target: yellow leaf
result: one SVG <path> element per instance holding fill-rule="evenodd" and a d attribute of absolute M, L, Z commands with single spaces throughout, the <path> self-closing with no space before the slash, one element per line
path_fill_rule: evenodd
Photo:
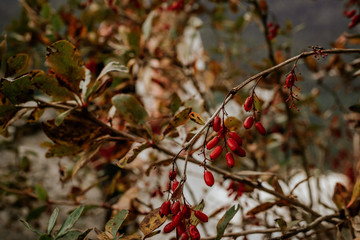
<path fill-rule="evenodd" d="M 190 119 L 194 122 L 201 125 L 204 125 L 205 123 L 204 121 L 199 114 L 195 112 L 191 112 L 189 115 Z"/>
<path fill-rule="evenodd" d="M 241 128 L 242 124 L 242 122 L 238 119 L 235 117 L 231 116 L 226 118 L 224 123 L 227 128 L 231 131 L 237 131 Z"/>
<path fill-rule="evenodd" d="M 140 231 L 146 236 L 147 235 L 151 233 L 156 229 L 162 225 L 166 220 L 166 216 L 161 217 L 159 214 L 159 208 L 157 208 L 148 213 L 145 217 L 141 222 L 139 226 Z"/>

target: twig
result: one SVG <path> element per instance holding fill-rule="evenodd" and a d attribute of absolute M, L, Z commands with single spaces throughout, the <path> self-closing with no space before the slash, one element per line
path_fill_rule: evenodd
<path fill-rule="evenodd" d="M 251 230 L 239 232 L 224 234 L 223 237 L 237 237 L 249 235 L 254 234 L 267 234 L 276 232 L 280 232 L 282 230 L 279 228 L 271 228 L 267 229 L 263 229 Z M 214 236 L 210 237 L 200 238 L 203 240 L 211 240 L 216 239 L 216 236 Z"/>

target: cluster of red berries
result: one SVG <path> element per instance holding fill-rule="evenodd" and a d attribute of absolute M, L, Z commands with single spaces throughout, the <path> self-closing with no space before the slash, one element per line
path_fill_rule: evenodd
<path fill-rule="evenodd" d="M 267 25 L 268 31 L 268 36 L 267 36 L 269 40 L 270 40 L 274 39 L 277 35 L 279 31 L 279 25 L 277 24 L 275 24 L 271 22 L 270 21 Z"/>
<path fill-rule="evenodd" d="M 350 29 L 356 26 L 360 21 L 360 14 L 356 14 L 356 10 L 354 9 L 353 9 L 349 11 L 347 10 L 345 10 L 344 13 L 347 18 L 351 19 L 351 21 L 348 26 L 349 30 Z"/>
<path fill-rule="evenodd" d="M 251 111 L 254 107 L 254 100 L 253 93 L 252 95 L 248 97 L 245 101 L 244 106 L 244 110 L 247 112 Z M 245 129 L 249 129 L 253 126 L 255 117 L 253 116 L 249 116 L 244 120 L 244 124 L 243 124 Z M 260 121 L 258 122 L 256 122 L 255 126 L 258 132 L 262 135 L 266 135 L 266 130 Z"/>
<path fill-rule="evenodd" d="M 176 200 L 168 200 L 164 202 L 161 206 L 159 210 L 159 214 L 161 217 L 166 216 L 172 218 L 171 222 L 166 225 L 163 230 L 164 233 L 170 233 L 176 228 L 177 239 L 184 240 L 190 239 L 189 237 L 193 240 L 200 240 L 200 234 L 196 226 L 190 220 L 191 215 L 194 214 L 195 217 L 202 222 L 208 222 L 208 216 L 202 212 L 198 210 L 194 210 L 187 204 L 185 202 L 182 204 L 180 200 L 174 199 Z M 169 174 L 169 178 L 172 182 L 176 177 L 176 171 L 172 170 Z M 172 189 L 174 192 L 178 185 L 178 184 L 174 187 L 176 180 L 173 184 Z"/>
<path fill-rule="evenodd" d="M 219 143 L 223 137 L 225 141 L 226 139 L 226 144 L 233 153 L 242 157 L 246 156 L 246 154 L 245 150 L 241 147 L 243 142 L 241 136 L 237 133 L 234 131 L 229 132 L 228 128 L 226 126 L 222 126 L 221 122 L 221 118 L 217 115 L 214 119 L 213 124 L 213 130 L 218 133 L 216 137 L 215 135 L 206 145 L 206 148 L 209 150 L 213 149 L 211 153 L 210 154 L 210 159 L 213 160 L 217 159 L 221 154 L 223 150 L 223 148 Z M 225 158 L 226 158 L 227 165 L 232 168 L 234 166 L 235 162 L 234 158 L 231 152 L 227 152 Z M 227 151 L 227 147 L 226 150 Z"/>

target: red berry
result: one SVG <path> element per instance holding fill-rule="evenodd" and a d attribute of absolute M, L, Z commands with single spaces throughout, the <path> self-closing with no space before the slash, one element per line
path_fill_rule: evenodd
<path fill-rule="evenodd" d="M 229 138 L 231 138 L 235 140 L 240 147 L 242 144 L 242 140 L 241 136 L 240 136 L 234 131 L 233 131 L 229 133 Z"/>
<path fill-rule="evenodd" d="M 206 170 L 204 173 L 204 180 L 206 184 L 207 185 L 211 187 L 212 185 L 213 187 L 214 181 L 214 177 L 212 173 L 210 171 Z"/>
<path fill-rule="evenodd" d="M 202 212 L 198 210 L 196 210 L 195 209 L 194 214 L 200 221 L 204 222 L 208 222 L 208 216 Z"/>
<path fill-rule="evenodd" d="M 216 116 L 213 121 L 213 130 L 217 132 L 220 130 L 221 124 L 221 118 L 218 116 Z"/>
<path fill-rule="evenodd" d="M 174 217 L 173 215 L 172 222 L 175 227 L 179 225 L 183 218 L 183 216 L 182 212 L 178 212 Z"/>
<path fill-rule="evenodd" d="M 182 211 L 182 213 L 185 219 L 186 217 L 186 219 L 190 218 L 191 214 L 191 209 L 188 205 L 184 204 L 181 213 Z"/>
<path fill-rule="evenodd" d="M 244 110 L 248 112 L 252 109 L 253 105 L 254 98 L 252 97 L 254 96 L 249 96 L 245 101 L 244 106 Z"/>
<path fill-rule="evenodd" d="M 256 126 L 256 128 L 261 135 L 266 135 L 266 130 L 261 123 L 262 122 L 257 122 L 255 126 Z"/>
<path fill-rule="evenodd" d="M 177 227 L 176 226 L 177 236 L 181 236 L 185 231 L 186 234 L 186 227 L 184 221 L 182 221 L 182 223 L 181 221 Z"/>
<path fill-rule="evenodd" d="M 176 226 L 172 223 L 174 222 L 171 222 L 169 223 L 165 226 L 163 230 L 165 234 L 166 233 L 169 233 L 174 230 Z"/>
<path fill-rule="evenodd" d="M 218 143 L 220 139 L 218 136 L 213 137 L 208 143 L 207 142 L 206 148 L 209 150 L 215 147 Z"/>
<path fill-rule="evenodd" d="M 221 140 L 223 138 L 227 131 L 227 128 L 225 127 L 221 127 L 219 131 L 218 132 L 218 136 Z"/>
<path fill-rule="evenodd" d="M 211 160 L 214 160 L 218 158 L 221 154 L 223 149 L 222 147 L 218 145 L 219 146 L 216 146 L 214 150 L 210 153 L 210 156 Z"/>
<path fill-rule="evenodd" d="M 244 122 L 244 128 L 246 129 L 250 129 L 252 127 L 254 120 L 252 116 L 250 116 L 246 118 Z"/>
<path fill-rule="evenodd" d="M 235 150 L 237 151 L 234 151 L 234 153 L 241 157 L 245 157 L 246 155 L 246 151 L 242 148 L 240 147 Z"/>
<path fill-rule="evenodd" d="M 172 190 L 174 193 L 179 184 L 179 182 L 175 180 L 172 185 Z"/>
<path fill-rule="evenodd" d="M 191 225 L 189 228 L 189 233 L 192 240 L 199 240 L 200 238 L 200 234 L 197 228 L 195 227 L 197 226 Z"/>
<path fill-rule="evenodd" d="M 231 151 L 236 151 L 237 147 L 238 149 L 239 147 L 237 143 L 234 139 L 230 138 L 227 140 L 227 145 L 228 145 Z"/>
<path fill-rule="evenodd" d="M 355 15 L 356 11 L 355 9 L 352 10 L 345 13 L 346 17 L 349 18 L 353 17 Z"/>
<path fill-rule="evenodd" d="M 161 217 L 166 216 L 170 213 L 170 208 L 171 202 L 168 200 L 164 202 L 161 206 L 159 210 L 159 213 Z"/>
<path fill-rule="evenodd" d="M 188 234 L 185 232 L 183 232 L 180 236 L 180 240 L 188 240 Z"/>
<path fill-rule="evenodd" d="M 180 210 L 180 203 L 181 202 L 177 201 L 176 202 L 172 204 L 171 209 L 171 214 L 176 215 Z"/>
<path fill-rule="evenodd" d="M 175 179 L 177 174 L 178 173 L 174 170 L 171 170 L 169 173 L 169 178 L 171 181 Z"/>
<path fill-rule="evenodd" d="M 232 168 L 234 166 L 235 162 L 233 156 L 229 151 L 226 155 L 226 160 L 229 167 Z"/>

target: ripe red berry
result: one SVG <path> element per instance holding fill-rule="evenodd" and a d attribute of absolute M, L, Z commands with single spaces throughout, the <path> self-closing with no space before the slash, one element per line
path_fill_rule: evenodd
<path fill-rule="evenodd" d="M 220 139 L 218 136 L 213 137 L 208 143 L 207 142 L 206 148 L 209 150 L 215 147 L 218 143 Z"/>
<path fill-rule="evenodd" d="M 213 121 L 213 130 L 217 132 L 220 130 L 221 124 L 221 118 L 218 116 L 216 116 Z"/>
<path fill-rule="evenodd" d="M 179 184 L 179 182 L 175 180 L 172 185 L 172 190 L 174 193 Z"/>
<path fill-rule="evenodd" d="M 244 110 L 248 112 L 252 109 L 253 105 L 254 98 L 252 97 L 254 96 L 249 96 L 245 101 L 244 106 Z"/>
<path fill-rule="evenodd" d="M 250 129 L 252 127 L 254 120 L 252 116 L 250 116 L 246 118 L 244 122 L 244 128 L 246 129 Z"/>
<path fill-rule="evenodd" d="M 171 202 L 168 200 L 164 202 L 161 206 L 159 210 L 159 213 L 161 217 L 166 216 L 170 213 L 170 210 Z"/>
<path fill-rule="evenodd" d="M 216 146 L 214 150 L 210 153 L 210 156 L 211 160 L 214 160 L 218 158 L 221 154 L 223 149 L 222 147 L 218 145 L 219 146 Z"/>
<path fill-rule="evenodd" d="M 219 131 L 218 132 L 218 136 L 221 140 L 223 138 L 227 131 L 227 128 L 225 127 L 221 127 Z"/>
<path fill-rule="evenodd" d="M 200 221 L 204 222 L 208 222 L 208 216 L 202 212 L 198 210 L 196 210 L 195 209 L 194 214 Z"/>
<path fill-rule="evenodd" d="M 239 147 L 237 143 L 234 139 L 230 138 L 227 140 L 227 145 L 228 145 L 231 151 L 236 151 L 237 147 L 238 149 Z"/>
<path fill-rule="evenodd" d="M 233 131 L 229 133 L 229 138 L 231 138 L 235 140 L 240 147 L 242 144 L 242 140 L 241 136 L 240 136 L 234 131 Z"/>
<path fill-rule="evenodd" d="M 233 156 L 229 151 L 226 155 L 226 160 L 229 167 L 232 168 L 234 166 L 235 162 Z"/>
<path fill-rule="evenodd" d="M 174 230 L 176 226 L 174 226 L 173 222 L 168 223 L 163 229 L 164 233 L 169 233 Z"/>
<path fill-rule="evenodd" d="M 345 13 L 346 17 L 349 18 L 353 17 L 355 15 L 356 11 L 355 9 L 352 10 Z"/>
<path fill-rule="evenodd" d="M 192 240 L 199 240 L 200 238 L 200 234 L 197 228 L 195 227 L 197 226 L 191 225 L 189 228 L 189 233 Z"/>
<path fill-rule="evenodd" d="M 180 240 L 188 240 L 188 234 L 185 232 L 183 232 L 180 236 Z"/>
<path fill-rule="evenodd" d="M 204 180 L 206 184 L 207 185 L 211 187 L 212 185 L 213 187 L 214 181 L 214 177 L 212 173 L 210 171 L 206 170 L 204 173 Z"/>
<path fill-rule="evenodd" d="M 234 153 L 241 157 L 245 157 L 246 155 L 246 151 L 242 148 L 240 147 L 235 150 L 237 151 L 234 151 Z"/>
<path fill-rule="evenodd" d="M 175 179 L 177 174 L 178 173 L 174 170 L 171 170 L 169 173 L 169 178 L 171 181 Z"/>
<path fill-rule="evenodd" d="M 262 122 L 257 122 L 255 126 L 256 126 L 256 128 L 261 135 L 266 135 L 266 130 L 261 123 Z"/>
<path fill-rule="evenodd" d="M 186 227 L 184 221 L 180 222 L 178 226 L 176 228 L 177 236 L 181 236 L 185 231 L 186 234 Z"/>
<path fill-rule="evenodd" d="M 191 209 L 188 205 L 184 204 L 181 213 L 182 211 L 182 213 L 185 219 L 186 217 L 186 219 L 190 218 L 191 214 Z"/>
<path fill-rule="evenodd" d="M 177 201 L 173 203 L 171 207 L 171 214 L 176 215 L 180 210 L 180 203 L 181 202 Z"/>
<path fill-rule="evenodd" d="M 183 216 L 182 212 L 178 212 L 174 217 L 173 215 L 172 222 L 175 227 L 179 225 L 183 218 Z"/>

